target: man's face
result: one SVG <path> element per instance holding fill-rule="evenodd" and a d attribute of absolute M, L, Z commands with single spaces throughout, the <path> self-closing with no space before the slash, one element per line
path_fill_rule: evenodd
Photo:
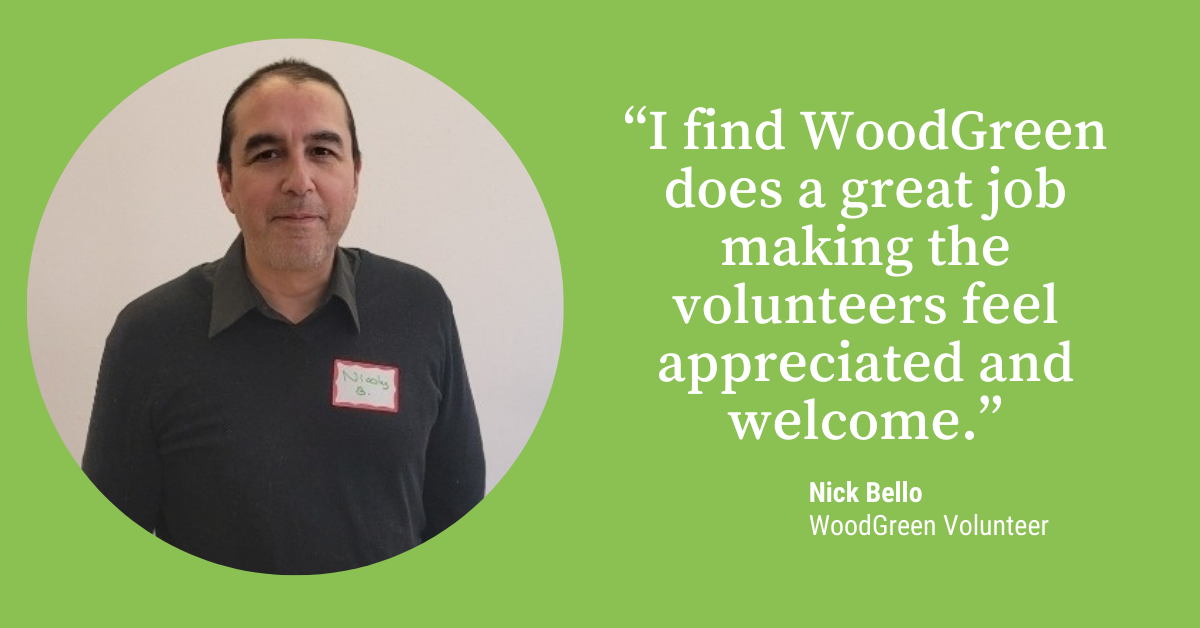
<path fill-rule="evenodd" d="M 332 87 L 315 81 L 294 82 L 280 77 L 268 77 L 250 89 L 238 100 L 232 112 L 234 134 L 230 148 L 231 170 L 218 166 L 221 189 L 227 208 L 234 214 L 244 236 L 247 259 L 271 269 L 284 271 L 317 269 L 329 261 L 349 221 L 357 197 L 359 168 L 352 158 L 347 113 L 341 97 Z"/>

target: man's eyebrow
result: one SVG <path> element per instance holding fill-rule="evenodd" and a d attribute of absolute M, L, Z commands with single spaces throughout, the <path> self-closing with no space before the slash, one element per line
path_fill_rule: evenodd
<path fill-rule="evenodd" d="M 307 139 L 311 142 L 320 143 L 331 143 L 341 147 L 344 145 L 341 135 L 336 132 L 328 130 L 321 130 L 310 134 Z"/>
<path fill-rule="evenodd" d="M 254 135 L 247 139 L 244 148 L 244 152 L 251 152 L 263 146 L 270 145 L 277 145 L 283 143 L 282 137 L 269 133 L 260 133 Z"/>

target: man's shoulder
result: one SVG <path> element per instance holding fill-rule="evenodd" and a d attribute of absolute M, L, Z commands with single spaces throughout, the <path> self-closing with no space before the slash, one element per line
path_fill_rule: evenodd
<path fill-rule="evenodd" d="M 386 300 L 401 299 L 408 301 L 416 300 L 427 305 L 449 308 L 449 299 L 441 283 L 430 273 L 414 265 L 372 253 L 363 249 L 347 249 L 352 254 L 359 258 L 359 270 L 358 281 L 359 298 L 380 299 Z"/>
<path fill-rule="evenodd" d="M 200 330 L 209 316 L 211 305 L 212 272 L 217 263 L 211 262 L 194 267 L 178 277 L 158 286 L 133 300 L 119 313 L 113 328 L 113 336 L 130 334 L 145 335 L 164 330 L 178 330 L 201 323 Z"/>

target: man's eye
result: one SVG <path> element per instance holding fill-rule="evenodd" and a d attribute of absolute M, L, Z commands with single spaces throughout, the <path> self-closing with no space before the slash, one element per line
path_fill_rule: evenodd
<path fill-rule="evenodd" d="M 328 148 L 324 147 L 314 147 L 311 152 L 316 156 L 327 157 L 336 156 L 336 152 Z"/>
<path fill-rule="evenodd" d="M 273 149 L 269 150 L 266 150 L 258 153 L 253 157 L 253 161 L 262 161 L 274 159 L 278 158 L 280 154 L 278 150 Z"/>

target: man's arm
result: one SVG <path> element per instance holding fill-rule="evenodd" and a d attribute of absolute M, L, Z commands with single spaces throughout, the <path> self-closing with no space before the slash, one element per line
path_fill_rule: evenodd
<path fill-rule="evenodd" d="M 483 498 L 485 490 L 485 465 L 478 421 L 468 380 L 456 325 L 452 313 L 449 318 L 449 345 L 443 367 L 440 385 L 442 394 L 438 418 L 431 431 L 426 456 L 425 483 L 423 495 L 426 523 L 422 536 L 423 541 L 434 537 L 461 518 Z"/>
<path fill-rule="evenodd" d="M 119 317 L 107 341 L 101 364 L 82 466 L 85 473 L 102 493 L 127 516 L 148 531 L 154 531 L 158 519 L 162 481 L 158 445 L 150 419 L 148 391 L 136 382 L 145 381 L 139 376 L 148 366 L 139 362 L 139 357 L 131 355 L 128 328 Z"/>

